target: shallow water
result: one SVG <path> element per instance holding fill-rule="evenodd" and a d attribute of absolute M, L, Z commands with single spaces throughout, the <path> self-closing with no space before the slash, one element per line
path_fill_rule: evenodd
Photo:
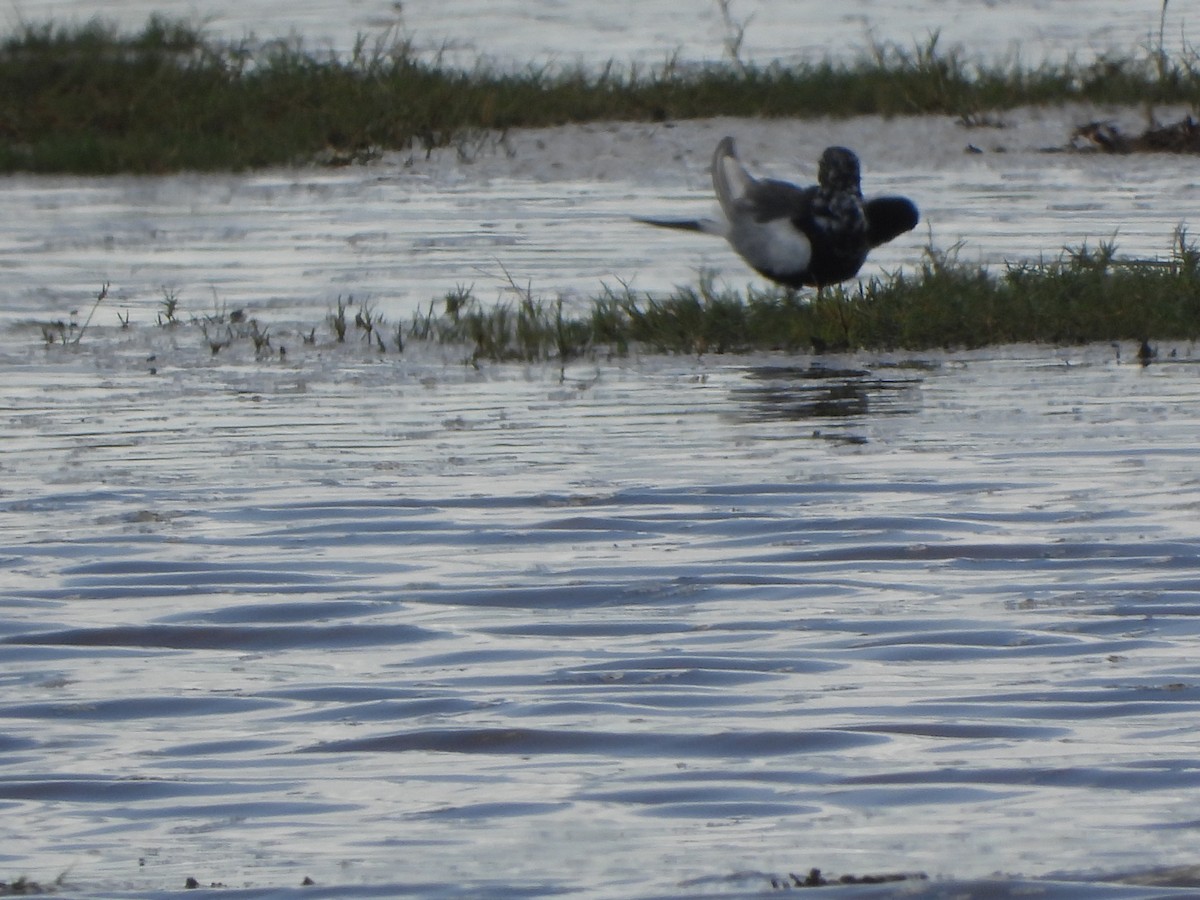
<path fill-rule="evenodd" d="M 165 10 L 203 24 L 212 33 L 237 40 L 251 34 L 264 39 L 301 36 L 308 45 L 350 52 L 359 38 L 401 33 L 445 61 L 470 66 L 482 59 L 498 66 L 639 64 L 657 66 L 672 58 L 685 63 L 726 59 L 727 29 L 716 0 L 690 3 L 685 14 L 670 0 L 625 1 L 599 5 L 577 0 L 451 0 L 435 4 L 418 0 L 356 0 L 333 7 L 323 0 L 299 0 L 284 7 L 260 0 L 232 3 L 215 0 L 171 6 L 155 0 L 117 0 L 104 6 L 103 17 L 132 29 L 141 27 L 151 15 Z M 1157 46 L 1162 5 L 1158 0 L 988 0 L 845 0 L 836 4 L 782 0 L 731 0 L 729 7 L 735 29 L 741 27 L 740 59 L 762 63 L 859 56 L 877 42 L 893 42 L 909 49 L 925 44 L 936 31 L 942 49 L 958 46 L 971 57 L 992 60 L 1019 58 L 1030 64 L 1073 57 L 1083 62 L 1112 51 L 1125 56 L 1138 47 Z M 96 15 L 96 6 L 77 0 L 27 0 L 10 17 L 14 22 L 85 21 Z M 1189 24 L 1186 5 L 1170 5 L 1162 38 L 1168 49 L 1178 49 Z"/>
<path fill-rule="evenodd" d="M 736 287 L 755 280 L 721 243 L 634 228 L 626 216 L 706 210 L 706 158 L 719 135 L 733 132 L 754 169 L 801 178 L 824 143 L 847 142 L 863 153 L 869 190 L 911 193 L 929 225 L 873 256 L 867 275 L 917 263 L 925 241 L 989 262 L 1032 259 L 1115 235 L 1125 254 L 1160 256 L 1195 204 L 1192 164 L 1036 152 L 1066 140 L 1078 110 L 1046 118 L 1016 113 L 1006 129 L 963 129 L 952 122 L 684 123 L 527 133 L 422 158 L 396 153 L 366 168 L 137 179 L 4 179 L 0 249 L 0 878 L 65 879 L 67 896 L 174 897 L 192 876 L 214 897 L 763 896 L 816 866 L 829 876 L 926 872 L 931 881 L 839 888 L 839 896 L 1135 898 L 1195 896 L 1200 548 L 1196 533 L 1200 383 L 1193 346 L 1163 344 L 1150 367 L 1137 366 L 1132 345 L 889 356 L 597 360 L 568 367 L 462 366 L 461 351 L 411 347 L 404 355 L 299 338 L 349 295 L 400 321 L 459 283 L 486 300 L 510 297 L 511 280 L 547 297 L 589 298 L 606 282 L 662 291 L 708 267 Z M 963 4 L 956 28 L 1035 27 L 1082 47 L 1109 21 L 1063 4 Z M 273 355 L 257 359 L 244 340 L 212 356 L 194 326 L 157 327 L 164 291 L 178 293 L 182 319 L 243 307 L 273 330 Z M 44 346 L 35 320 L 88 316 L 89 297 L 107 280 L 112 291 L 77 346 Z M 291 5 L 304 30 L 330 40 L 381 10 Z M 527 26 L 527 14 L 574 24 L 573 6 L 523 5 L 495 35 L 559 40 Z M 215 13 L 214 26 L 235 31 L 255 20 L 253 4 Z M 929 21 L 926 5 L 871 4 L 876 13 Z M 605 22 L 632 47 L 652 32 L 617 19 Z M 431 9 L 406 3 L 405 15 L 434 35 Z M 473 48 L 471 5 L 450 25 Z M 140 24 L 148 7 L 114 7 Z"/>
<path fill-rule="evenodd" d="M 1110 348 L 917 359 L 636 361 L 556 371 L 357 358 L 353 350 L 309 349 L 283 364 L 205 357 L 143 344 L 150 331 L 6 360 L 5 434 L 0 532 L 4 734 L 4 867 L 139 896 L 181 886 L 186 879 L 283 890 L 308 876 L 340 893 L 381 884 L 423 895 L 575 893 L 628 896 L 760 893 L 791 871 L 924 872 L 937 876 L 1104 874 L 1191 863 L 1194 825 L 1197 607 L 1200 561 L 1195 533 L 1199 385 L 1192 362 L 1120 363 Z"/>
<path fill-rule="evenodd" d="M 405 322 L 460 285 L 488 304 L 513 301 L 515 288 L 582 305 L 608 288 L 660 292 L 695 283 L 701 270 L 738 289 L 761 283 L 722 241 L 706 236 L 655 229 L 632 222 L 630 215 L 707 215 L 714 202 L 706 166 L 720 136 L 733 133 L 753 171 L 808 182 L 822 146 L 844 142 L 863 155 L 867 194 L 904 193 L 916 199 L 924 219 L 918 229 L 873 252 L 862 277 L 916 267 L 926 246 L 957 250 L 960 260 L 998 265 L 1053 258 L 1067 248 L 1114 240 L 1123 256 L 1161 259 L 1171 250 L 1174 229 L 1189 222 L 1200 182 L 1189 157 L 1117 158 L 1077 153 L 1039 153 L 1038 147 L 1066 144 L 1073 124 L 1096 111 L 1069 110 L 1043 122 L 1039 114 L 1013 113 L 1011 128 L 967 130 L 948 120 L 916 119 L 791 122 L 726 119 L 656 125 L 601 125 L 512 135 L 503 145 L 486 140 L 465 164 L 452 149 L 428 159 L 395 153 L 366 168 L 277 170 L 250 176 L 206 175 L 95 179 L 13 176 L 0 181 L 7 219 L 0 223 L 0 323 L 84 319 L 100 286 L 112 286 L 95 322 L 110 325 L 123 316 L 142 326 L 159 322 L 165 296 L 175 295 L 184 319 L 245 307 L 263 320 L 321 325 L 339 300 L 366 303 L 393 323 Z M 983 154 L 964 153 L 967 143 L 983 145 Z"/>

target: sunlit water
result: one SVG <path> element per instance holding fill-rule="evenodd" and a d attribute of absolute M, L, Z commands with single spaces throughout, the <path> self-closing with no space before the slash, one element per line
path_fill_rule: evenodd
<path fill-rule="evenodd" d="M 889 356 L 599 359 L 567 366 L 462 365 L 462 350 L 411 347 L 402 355 L 332 342 L 324 318 L 339 296 L 368 301 L 395 323 L 461 283 L 487 301 L 511 296 L 509 282 L 580 302 L 610 283 L 663 291 L 708 267 L 734 286 L 755 280 L 721 243 L 636 228 L 627 214 L 706 210 L 706 158 L 719 134 L 735 133 L 754 168 L 801 178 L 826 141 L 862 148 L 869 189 L 914 195 L 928 224 L 874 256 L 868 274 L 916 264 L 926 241 L 992 264 L 1056 255 L 1065 244 L 1111 238 L 1130 255 L 1162 255 L 1194 204 L 1194 164 L 1035 152 L 1066 139 L 1070 116 L 1036 134 L 935 123 L 686 123 L 523 135 L 426 159 L 396 154 L 365 168 L 136 179 L 5 179 L 0 231 L 0 428 L 0 880 L 65 878 L 67 896 L 154 897 L 182 894 L 190 876 L 212 897 L 770 896 L 814 866 L 831 876 L 925 872 L 930 881 L 838 888 L 838 896 L 1137 898 L 1195 896 L 1200 546 L 1197 541 L 1200 385 L 1193 346 L 1162 344 L 1152 365 L 1138 366 L 1132 345 Z M 973 34 L 1000 20 L 1088 46 L 1107 22 L 1071 4 L 960 4 L 952 25 Z M 213 356 L 188 318 L 243 307 L 274 330 L 271 354 L 258 359 L 244 339 Z M 534 3 L 480 26 L 477 3 L 452 22 L 405 3 L 406 19 L 476 47 L 484 33 L 532 35 L 526 16 L 554 16 Z M 299 26 L 329 41 L 387 10 L 291 5 Z M 37 321 L 88 317 L 89 298 L 107 281 L 111 292 L 76 346 L 44 345 Z M 642 28 L 619 8 L 600 23 L 633 47 L 666 15 L 651 2 Z M 925 27 L 929 7 L 873 4 L 880 14 L 902 38 Z M 178 296 L 183 325 L 159 328 L 165 294 Z M 216 23 L 233 32 L 254 22 L 248 5 Z M 65 14 L 77 6 L 36 4 L 22 15 Z M 124 3 L 114 11 L 139 22 L 150 7 Z M 781 12 L 763 3 L 748 35 Z"/>

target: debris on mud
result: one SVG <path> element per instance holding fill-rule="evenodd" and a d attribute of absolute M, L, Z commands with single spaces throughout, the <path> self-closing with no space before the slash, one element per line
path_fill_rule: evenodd
<path fill-rule="evenodd" d="M 771 887 L 776 890 L 785 890 L 796 888 L 822 887 L 844 885 L 869 885 L 912 880 L 923 881 L 929 879 L 925 873 L 894 873 L 875 875 L 844 875 L 831 879 L 824 877 L 820 869 L 812 868 L 804 877 L 791 872 L 786 878 L 771 878 Z"/>
<path fill-rule="evenodd" d="M 1182 154 L 1200 154 L 1200 122 L 1189 115 L 1174 123 L 1165 125 L 1153 123 L 1139 135 L 1127 135 L 1115 123 L 1103 121 L 1093 121 L 1079 127 L 1072 133 L 1069 145 L 1069 150 L 1081 152 L 1099 152 L 1115 154 L 1128 154 L 1138 152 L 1162 152 Z"/>

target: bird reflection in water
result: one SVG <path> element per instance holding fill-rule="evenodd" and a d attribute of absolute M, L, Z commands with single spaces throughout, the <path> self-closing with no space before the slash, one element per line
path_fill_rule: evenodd
<path fill-rule="evenodd" d="M 811 366 L 769 366 L 747 369 L 745 383 L 732 391 L 743 411 L 741 418 L 746 421 L 774 421 L 809 422 L 837 428 L 835 432 L 814 431 L 814 436 L 855 444 L 867 443 L 865 436 L 849 432 L 850 428 L 866 424 L 867 417 L 916 413 L 919 403 L 919 387 L 923 380 L 922 365 L 908 365 L 904 369 L 892 368 L 885 375 L 865 369 Z"/>

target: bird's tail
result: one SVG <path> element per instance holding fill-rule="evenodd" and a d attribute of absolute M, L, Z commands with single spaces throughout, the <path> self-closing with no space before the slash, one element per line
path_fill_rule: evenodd
<path fill-rule="evenodd" d="M 639 223 L 678 230 L 699 232 L 707 234 L 724 235 L 726 229 L 724 224 L 714 219 L 706 218 L 693 219 L 675 218 L 665 218 L 633 217 L 633 220 Z"/>

